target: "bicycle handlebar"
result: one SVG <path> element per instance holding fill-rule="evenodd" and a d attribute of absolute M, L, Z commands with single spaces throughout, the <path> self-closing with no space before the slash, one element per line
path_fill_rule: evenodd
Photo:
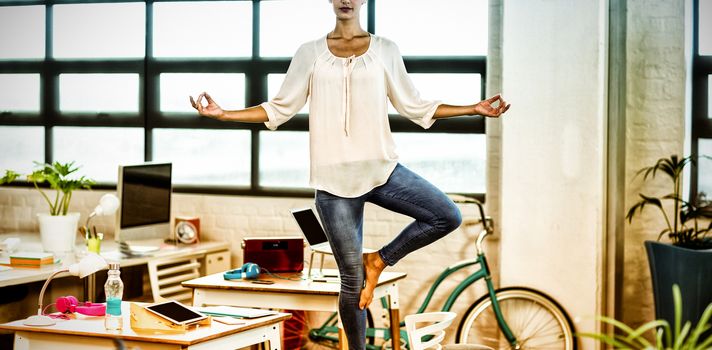
<path fill-rule="evenodd" d="M 474 225 L 482 223 L 483 229 L 479 234 L 476 240 L 476 247 L 478 255 L 483 253 L 482 243 L 487 235 L 493 233 L 494 229 L 494 223 L 492 218 L 485 215 L 483 203 L 475 198 L 459 195 L 455 195 L 449 194 L 450 198 L 456 203 L 472 203 L 477 205 L 480 218 L 478 220 L 472 221 L 462 222 L 465 224 L 469 224 Z"/>

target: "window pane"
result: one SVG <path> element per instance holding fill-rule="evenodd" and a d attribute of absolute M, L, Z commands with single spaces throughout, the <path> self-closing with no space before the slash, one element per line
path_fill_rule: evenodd
<path fill-rule="evenodd" d="M 217 2 L 157 2 L 153 4 L 154 16 L 153 56 L 158 57 L 221 57 L 252 56 L 252 1 L 227 2 L 219 1 Z"/>
<path fill-rule="evenodd" d="M 60 112 L 84 112 L 89 113 L 112 112 L 139 112 L 139 74 L 59 74 Z"/>
<path fill-rule="evenodd" d="M 277 94 L 285 78 L 286 74 L 268 74 L 268 98 L 270 99 L 274 98 Z M 298 113 L 308 114 L 309 101 L 305 105 Z"/>
<path fill-rule="evenodd" d="M 140 163 L 144 162 L 144 132 L 142 128 L 79 127 L 55 127 L 53 131 L 53 159 L 62 163 L 74 161 L 76 165 L 82 166 L 77 175 L 84 175 L 98 182 L 108 182 L 113 183 L 117 182 L 118 165 Z"/>
<path fill-rule="evenodd" d="M 384 36 L 394 41 L 400 48 L 402 55 L 425 56 L 450 55 L 486 55 L 488 44 L 488 0 L 455 0 L 441 1 L 436 6 L 432 0 L 388 0 L 377 2 L 376 17 L 376 34 Z"/>
<path fill-rule="evenodd" d="M 2 28 L 0 31 L 0 60 L 7 59 L 42 59 L 45 55 L 45 6 L 4 6 L 0 8 L 0 21 Z"/>
<path fill-rule="evenodd" d="M 486 147 L 485 135 L 478 134 L 408 133 L 393 133 L 401 163 L 420 175 L 445 192 L 470 193 L 485 193 Z"/>
<path fill-rule="evenodd" d="M 261 1 L 260 6 L 260 56 L 271 56 L 292 57 L 300 45 L 308 41 L 323 37 L 335 27 L 335 15 L 329 2 L 322 0 L 276 0 L 274 1 Z M 367 29 L 367 5 L 361 7 L 360 19 L 362 28 Z"/>
<path fill-rule="evenodd" d="M 698 35 L 699 53 L 701 55 L 712 55 L 712 1 L 708 0 L 699 0 L 699 31 Z"/>
<path fill-rule="evenodd" d="M 153 129 L 153 142 L 154 160 L 160 162 L 173 162 L 173 182 L 181 184 L 235 185 L 249 186 L 251 170 L 251 154 L 250 131 L 246 130 L 200 130 L 178 129 Z"/>
<path fill-rule="evenodd" d="M 44 127 L 0 126 L 0 149 L 3 149 L 0 153 L 0 176 L 4 176 L 4 171 L 10 169 L 22 174 L 28 174 L 33 170 L 35 161 L 42 163 L 44 162 Z"/>
<path fill-rule="evenodd" d="M 130 58 L 143 57 L 145 53 L 145 7 L 143 3 L 137 2 L 133 3 L 103 4 L 77 4 L 57 5 L 53 7 L 53 57 L 58 58 Z"/>
<path fill-rule="evenodd" d="M 208 92 L 213 99 L 224 109 L 241 109 L 245 107 L 245 74 L 239 73 L 166 73 L 160 75 L 160 110 L 163 112 L 192 112 L 197 113 L 190 103 L 189 96 L 197 97 L 203 91 Z"/>
<path fill-rule="evenodd" d="M 293 132 L 281 131 L 277 132 L 269 131 L 264 131 L 259 133 L 260 141 L 260 160 L 259 185 L 267 187 L 309 188 L 309 137 L 308 132 Z"/>
<path fill-rule="evenodd" d="M 0 95 L 0 112 L 8 111 L 15 112 L 39 112 L 40 108 L 40 74 L 0 74 L 0 91 L 3 91 Z"/>
<path fill-rule="evenodd" d="M 408 74 L 423 98 L 433 100 L 440 100 L 444 103 L 456 105 L 469 105 L 480 101 L 482 97 L 481 86 L 481 75 L 479 74 L 420 73 Z M 389 113 L 397 115 L 397 111 L 389 104 Z"/>
<path fill-rule="evenodd" d="M 703 157 L 699 157 L 698 166 L 698 192 L 704 192 L 708 200 L 712 200 L 712 160 Z M 712 157 L 712 139 L 699 139 L 698 146 L 699 150 L 698 154 Z"/>

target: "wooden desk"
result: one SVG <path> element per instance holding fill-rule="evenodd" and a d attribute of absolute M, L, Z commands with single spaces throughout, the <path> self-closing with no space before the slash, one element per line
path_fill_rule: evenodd
<path fill-rule="evenodd" d="M 130 320 L 129 303 L 122 303 L 122 311 L 124 323 L 122 331 L 105 331 L 103 317 L 85 317 L 80 315 L 75 320 L 58 320 L 56 325 L 45 327 L 24 326 L 20 320 L 0 325 L 0 329 L 15 331 L 14 350 L 47 350 L 70 349 L 74 350 L 105 349 L 117 349 L 112 340 L 117 338 L 123 340 L 127 348 L 140 348 L 144 350 L 157 349 L 185 349 L 196 350 L 207 349 L 211 350 L 234 349 L 267 342 L 270 350 L 281 350 L 281 322 L 291 316 L 283 313 L 245 321 L 243 325 L 227 325 L 214 321 L 210 326 L 197 328 L 182 334 L 160 334 L 138 333 L 130 328 Z"/>
<path fill-rule="evenodd" d="M 193 288 L 193 306 L 221 305 L 313 311 L 338 311 L 338 296 L 341 284 L 330 282 L 316 282 L 307 279 L 299 281 L 292 281 L 263 275 L 259 278 L 276 282 L 271 285 L 255 284 L 245 280 L 225 280 L 220 272 L 181 283 L 185 287 Z M 400 324 L 398 290 L 398 281 L 406 277 L 406 273 L 396 272 L 383 272 L 380 277 L 379 282 L 374 291 L 374 301 L 384 296 L 389 296 L 389 310 L 391 329 L 394 344 L 399 344 L 400 338 Z M 340 330 L 340 345 L 343 350 L 348 348 L 344 333 Z M 337 274 L 337 270 L 324 270 L 325 274 Z M 338 328 L 342 328 L 341 321 Z"/>
<path fill-rule="evenodd" d="M 117 261 L 124 267 L 135 266 L 145 264 L 152 258 L 196 254 L 209 254 L 229 250 L 229 242 L 203 242 L 193 245 L 167 245 L 162 249 L 148 256 L 138 257 L 128 257 L 119 252 L 117 243 L 113 241 L 113 237 L 108 237 L 102 242 L 101 255 L 108 261 Z M 14 268 L 10 270 L 0 271 L 0 287 L 22 284 L 46 280 L 53 271 L 66 267 L 78 261 L 75 254 L 71 253 L 60 257 L 61 263 L 38 268 Z M 10 237 L 16 237 L 21 238 L 22 242 L 18 250 L 23 251 L 42 251 L 39 233 L 16 233 L 14 234 L 0 234 L 0 240 Z M 230 263 L 228 258 L 226 267 L 222 267 L 216 270 L 224 270 L 230 268 Z M 82 249 L 83 241 L 78 240 L 77 249 Z M 70 276 L 65 273 L 57 276 L 56 278 Z"/>

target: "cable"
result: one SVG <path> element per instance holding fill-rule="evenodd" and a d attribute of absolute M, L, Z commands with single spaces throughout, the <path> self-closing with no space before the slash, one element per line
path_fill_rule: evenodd
<path fill-rule="evenodd" d="M 277 275 L 264 268 L 260 267 L 261 272 L 267 273 L 269 276 L 280 279 L 294 281 L 300 281 L 305 280 L 307 279 L 302 277 L 296 278 L 293 277 L 295 276 L 301 276 L 301 273 L 296 274 L 296 273 L 290 276 L 285 277 Z"/>

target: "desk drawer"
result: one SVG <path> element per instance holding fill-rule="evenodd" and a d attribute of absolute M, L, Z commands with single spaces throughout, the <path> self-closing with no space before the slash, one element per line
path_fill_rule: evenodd
<path fill-rule="evenodd" d="M 231 259 L 230 250 L 223 251 L 214 253 L 206 254 L 205 259 L 205 274 L 208 275 L 229 270 L 231 267 Z"/>

